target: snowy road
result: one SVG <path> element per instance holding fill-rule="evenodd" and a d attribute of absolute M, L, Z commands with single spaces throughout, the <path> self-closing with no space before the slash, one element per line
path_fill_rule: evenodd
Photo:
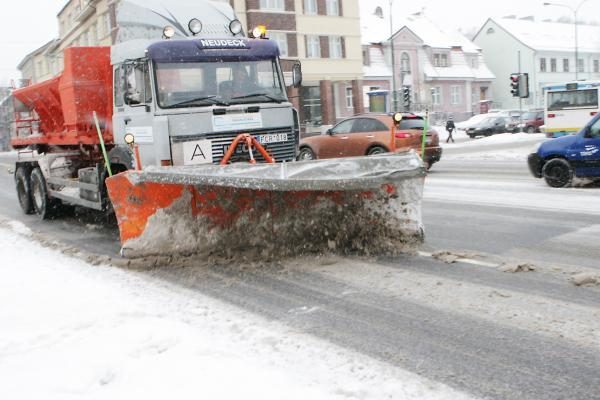
<path fill-rule="evenodd" d="M 142 394 L 154 399 L 173 386 L 181 389 L 178 398 L 205 397 L 227 399 L 246 393 L 245 398 L 402 399 L 600 399 L 600 288 L 571 284 L 574 273 L 598 273 L 600 212 L 598 188 L 553 190 L 529 176 L 522 158 L 539 138 L 529 135 L 503 135 L 474 141 L 462 140 L 446 147 L 444 157 L 427 178 L 424 213 L 428 239 L 421 255 L 384 259 L 311 257 L 270 264 L 179 259 L 150 268 L 139 263 L 129 268 L 92 267 L 67 255 L 79 250 L 113 255 L 118 247 L 114 238 L 115 228 L 103 228 L 89 220 L 42 223 L 19 214 L 12 189 L 0 192 L 0 214 L 4 220 L 20 220 L 40 234 L 34 238 L 15 234 L 24 230 L 19 224 L 4 222 L 0 228 L 1 258 L 0 302 L 19 306 L 0 309 L 0 321 L 11 329 L 0 329 L 0 376 L 11 376 L 9 381 L 0 380 L 0 392 L 13 394 L 10 398 L 124 398 Z M 534 264 L 534 272 L 502 272 L 500 265 Z M 44 249 L 33 243 L 50 235 L 59 236 L 59 243 Z M 447 249 L 446 262 L 460 256 L 464 260 L 448 264 L 429 255 Z M 49 374 L 38 391 L 24 384 Z M 10 177 L 0 175 L 0 186 L 11 187 Z M 119 344 L 107 352 L 98 350 L 107 342 Z M 58 358 L 68 360 L 64 365 L 54 362 Z M 82 297 L 82 304 L 67 301 Z"/>

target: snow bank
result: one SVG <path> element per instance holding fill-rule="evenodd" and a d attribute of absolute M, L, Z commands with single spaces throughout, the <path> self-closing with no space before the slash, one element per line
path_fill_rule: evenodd
<path fill-rule="evenodd" d="M 0 227 L 0 271 L 3 275 L 0 284 L 0 390 L 3 398 L 14 399 L 192 399 L 463 399 L 467 396 L 413 374 L 307 336 L 191 291 L 155 281 L 141 274 L 105 266 L 95 267 L 67 256 L 54 249 L 43 247 L 26 236 L 17 234 L 11 224 L 3 223 Z"/>

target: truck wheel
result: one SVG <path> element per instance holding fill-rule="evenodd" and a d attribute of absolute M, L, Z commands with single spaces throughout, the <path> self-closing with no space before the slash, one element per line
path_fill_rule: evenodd
<path fill-rule="evenodd" d="M 48 195 L 46 183 L 42 173 L 40 169 L 36 167 L 32 170 L 30 179 L 31 195 L 34 210 L 39 215 L 41 219 L 51 219 L 55 214 L 60 202 L 49 198 Z"/>
<path fill-rule="evenodd" d="M 17 167 L 15 174 L 15 178 L 16 190 L 19 202 L 22 209 L 25 214 L 32 214 L 34 210 L 31 193 L 30 186 L 30 176 L 27 169 L 23 167 Z"/>
<path fill-rule="evenodd" d="M 573 177 L 573 171 L 570 165 L 567 160 L 559 158 L 548 161 L 545 165 L 542 170 L 542 175 L 549 186 L 557 188 L 561 188 L 570 185 Z"/>

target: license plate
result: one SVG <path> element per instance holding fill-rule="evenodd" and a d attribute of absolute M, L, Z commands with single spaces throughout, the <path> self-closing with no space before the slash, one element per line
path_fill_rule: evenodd
<path fill-rule="evenodd" d="M 286 133 L 280 133 L 276 134 L 271 134 L 257 135 L 257 139 L 260 144 L 266 144 L 284 142 L 288 140 L 288 134 Z"/>

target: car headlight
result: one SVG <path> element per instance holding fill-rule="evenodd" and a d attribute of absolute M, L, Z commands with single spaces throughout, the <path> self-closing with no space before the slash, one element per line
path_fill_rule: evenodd
<path fill-rule="evenodd" d="M 530 154 L 531 153 L 537 153 L 539 149 L 544 142 L 545 141 L 541 141 L 541 142 L 536 143 L 531 150 Z"/>

